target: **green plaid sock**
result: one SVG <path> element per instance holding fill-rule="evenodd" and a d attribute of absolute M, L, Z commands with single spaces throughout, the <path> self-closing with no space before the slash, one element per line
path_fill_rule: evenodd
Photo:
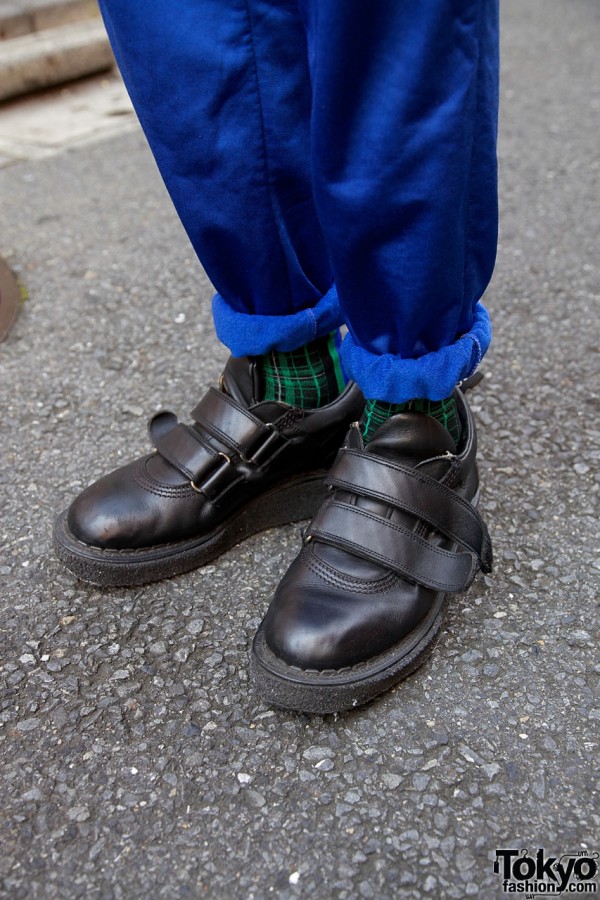
<path fill-rule="evenodd" d="M 390 417 L 400 412 L 413 411 L 422 412 L 434 418 L 448 430 L 457 445 L 461 441 L 462 427 L 457 411 L 455 399 L 451 396 L 441 401 L 432 401 L 425 399 L 416 399 L 400 404 L 396 404 L 375 400 L 367 400 L 361 419 L 361 432 L 364 440 L 367 444 L 373 436 L 378 427 Z"/>
<path fill-rule="evenodd" d="M 262 400 L 273 400 L 304 409 L 321 407 L 333 401 L 341 392 L 345 385 L 336 344 L 336 331 L 290 352 L 274 351 L 256 358 L 260 382 L 260 395 Z"/>

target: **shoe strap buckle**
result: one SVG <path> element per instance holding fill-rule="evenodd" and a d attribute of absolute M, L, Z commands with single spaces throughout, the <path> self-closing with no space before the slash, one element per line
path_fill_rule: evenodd
<path fill-rule="evenodd" d="M 217 465 L 208 475 L 200 485 L 193 480 L 190 480 L 190 485 L 194 491 L 203 495 L 210 500 L 214 498 L 218 492 L 215 493 L 214 488 L 219 481 L 221 476 L 232 464 L 231 458 L 223 452 L 219 452 L 217 456 Z"/>
<path fill-rule="evenodd" d="M 280 444 L 281 435 L 272 423 L 267 423 L 266 426 L 268 433 L 266 439 L 253 451 L 251 456 L 247 457 L 241 454 L 241 458 L 244 463 L 259 467 L 270 461 L 279 448 Z"/>

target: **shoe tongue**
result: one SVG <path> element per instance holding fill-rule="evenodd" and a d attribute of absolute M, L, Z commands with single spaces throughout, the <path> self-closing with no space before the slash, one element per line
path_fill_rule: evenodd
<path fill-rule="evenodd" d="M 424 413 L 410 411 L 393 415 L 379 427 L 372 438 L 366 446 L 366 451 L 399 462 L 406 462 L 413 466 L 428 459 L 441 456 L 449 452 L 455 454 L 457 449 L 455 442 L 447 429 L 432 417 Z"/>
<path fill-rule="evenodd" d="M 247 408 L 253 406 L 257 401 L 255 397 L 254 370 L 249 357 L 236 357 L 230 356 L 226 364 L 222 377 L 222 385 L 226 392 L 241 405 Z"/>

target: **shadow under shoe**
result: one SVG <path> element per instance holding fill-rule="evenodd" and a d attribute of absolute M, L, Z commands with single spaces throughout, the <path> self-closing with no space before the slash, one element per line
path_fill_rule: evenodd
<path fill-rule="evenodd" d="M 302 410 L 277 402 L 256 400 L 255 366 L 248 358 L 229 358 L 218 389 L 211 388 L 192 412 L 192 425 L 180 424 L 173 413 L 163 411 L 152 418 L 148 427 L 155 451 L 119 468 L 86 488 L 58 518 L 54 530 L 55 552 L 70 571 L 83 580 L 107 586 L 134 585 L 169 577 L 205 564 L 250 535 L 266 528 L 310 518 L 318 507 L 324 491 L 323 479 L 351 422 L 359 417 L 364 401 L 358 388 L 351 383 L 333 403 L 314 410 Z"/>

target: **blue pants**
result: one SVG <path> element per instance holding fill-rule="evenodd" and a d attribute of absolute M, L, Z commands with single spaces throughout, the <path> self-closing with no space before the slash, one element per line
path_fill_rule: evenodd
<path fill-rule="evenodd" d="M 497 188 L 498 0 L 134 0 L 101 0 L 100 4 L 120 68 L 161 173 L 194 248 L 218 292 L 213 307 L 217 335 L 235 356 L 294 348 L 345 323 L 349 329 L 342 348 L 343 367 L 369 397 L 398 402 L 416 397 L 441 399 L 476 368 L 491 339 L 489 317 L 480 300 L 492 274 L 497 244 Z"/>

